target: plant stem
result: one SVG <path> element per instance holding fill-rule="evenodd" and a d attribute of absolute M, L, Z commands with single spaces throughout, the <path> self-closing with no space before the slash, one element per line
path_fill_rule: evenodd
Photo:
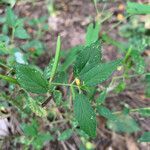
<path fill-rule="evenodd" d="M 71 84 L 59 83 L 52 82 L 49 84 L 54 85 L 56 85 L 65 86 L 78 88 L 78 86 Z"/>
<path fill-rule="evenodd" d="M 110 33 L 110 31 L 122 23 L 124 21 L 120 21 L 115 24 L 113 25 L 112 26 L 107 32 L 108 33 Z M 132 15 L 128 15 L 124 18 L 126 19 Z"/>
<path fill-rule="evenodd" d="M 51 82 L 53 79 L 55 75 L 58 65 L 60 54 L 61 44 L 61 40 L 59 35 L 57 39 L 56 52 L 54 60 L 54 63 L 52 69 L 50 80 L 49 82 Z"/>
<path fill-rule="evenodd" d="M 99 14 L 98 7 L 97 9 L 97 4 L 96 0 L 93 0 L 94 4 L 94 6 L 96 10 L 97 16 Z"/>
<path fill-rule="evenodd" d="M 150 110 L 150 107 L 143 107 L 145 108 L 140 108 L 130 109 L 129 112 L 136 112 L 140 110 Z M 123 112 L 121 111 L 116 111 L 118 112 L 114 112 L 111 114 L 121 114 Z"/>
<path fill-rule="evenodd" d="M 13 83 L 18 84 L 17 80 L 9 76 L 4 75 L 0 74 L 0 78 L 1 78 L 9 82 Z"/>
<path fill-rule="evenodd" d="M 14 44 L 14 40 L 15 28 L 13 26 L 12 30 L 11 41 L 12 46 Z"/>
<path fill-rule="evenodd" d="M 1 62 L 0 63 L 0 67 L 7 70 L 11 70 L 8 66 Z"/>

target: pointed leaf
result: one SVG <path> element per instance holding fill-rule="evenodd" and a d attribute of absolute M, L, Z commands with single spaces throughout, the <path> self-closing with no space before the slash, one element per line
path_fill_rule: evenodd
<path fill-rule="evenodd" d="M 107 108 L 103 106 L 99 106 L 98 105 L 97 110 L 100 116 L 102 116 L 110 120 L 113 120 L 114 121 L 116 117 L 115 118 L 115 114 L 114 116 L 111 111 Z"/>
<path fill-rule="evenodd" d="M 114 131 L 119 132 L 131 133 L 139 131 L 140 129 L 138 125 L 134 119 L 128 115 L 122 114 L 118 114 L 120 115 L 116 115 L 115 114 L 116 118 L 115 120 L 110 120 L 110 118 L 107 122 L 107 124 L 108 128 L 109 128 Z"/>
<path fill-rule="evenodd" d="M 81 129 L 89 135 L 89 136 L 94 137 L 96 136 L 96 116 L 94 111 L 90 104 L 90 103 L 86 96 L 82 94 L 76 94 L 74 102 L 74 110 L 75 116 L 77 120 L 79 123 Z"/>
<path fill-rule="evenodd" d="M 150 97 L 150 74 L 147 74 L 145 77 L 145 93 L 146 97 Z"/>
<path fill-rule="evenodd" d="M 96 100 L 97 105 L 101 105 L 103 102 L 104 104 L 104 102 L 106 98 L 107 93 L 105 89 L 104 91 L 101 92 L 99 96 Z"/>
<path fill-rule="evenodd" d="M 85 47 L 83 45 L 79 45 L 77 46 L 76 46 L 70 49 L 66 57 L 65 56 L 65 61 L 62 65 L 61 67 L 62 71 L 63 71 L 67 70 L 70 65 L 74 62 L 77 56 L 77 54 Z"/>
<path fill-rule="evenodd" d="M 94 23 L 90 23 L 87 29 L 86 38 L 86 45 L 89 45 L 93 43 L 98 40 L 99 33 L 100 29 L 100 23 L 98 22 Z"/>
<path fill-rule="evenodd" d="M 37 116 L 42 117 L 46 117 L 47 115 L 47 111 L 43 108 L 42 108 L 38 102 L 30 97 L 28 97 L 27 100 L 27 105 L 31 110 L 31 111 L 37 115 Z"/>
<path fill-rule="evenodd" d="M 73 132 L 72 129 L 68 129 L 64 131 L 63 131 L 59 137 L 58 140 L 60 141 L 64 141 L 68 139 L 72 136 Z"/>
<path fill-rule="evenodd" d="M 41 72 L 34 67 L 27 65 L 21 64 L 17 64 L 16 69 L 16 74 L 17 80 L 21 87 L 25 89 L 30 92 L 35 93 L 46 93 L 48 90 L 48 84 L 47 80 L 43 77 Z"/>
<path fill-rule="evenodd" d="M 141 142 L 150 142 L 150 132 L 144 132 L 144 134 L 138 139 L 140 143 Z"/>
<path fill-rule="evenodd" d="M 10 27 L 15 27 L 16 21 L 16 17 L 13 11 L 9 6 L 6 11 L 6 24 Z"/>
<path fill-rule="evenodd" d="M 150 107 L 146 108 L 142 108 L 138 109 L 138 112 L 141 116 L 146 117 L 150 117 Z"/>
<path fill-rule="evenodd" d="M 78 55 L 76 59 L 76 61 L 74 65 L 74 72 L 75 76 L 80 76 L 84 74 L 94 67 L 96 65 L 100 63 L 101 61 L 102 54 L 101 53 L 101 46 L 100 41 L 96 41 L 95 43 L 91 44 L 91 45 L 84 48 Z"/>
<path fill-rule="evenodd" d="M 120 59 L 106 63 L 99 64 L 92 68 L 87 72 L 83 74 L 80 75 L 80 79 L 86 84 L 84 85 L 93 86 L 103 82 L 104 81 L 108 79 L 117 68 L 121 63 L 123 61 Z"/>
<path fill-rule="evenodd" d="M 17 27 L 15 30 L 15 34 L 14 32 L 15 36 L 16 37 L 20 39 L 26 39 L 30 38 L 30 37 L 26 30 L 22 27 Z"/>
<path fill-rule="evenodd" d="M 131 14 L 132 15 L 142 14 L 140 15 L 144 14 L 142 15 L 146 14 L 150 14 L 150 5 L 146 5 L 134 2 L 127 2 L 127 13 Z"/>
<path fill-rule="evenodd" d="M 59 106 L 61 104 L 62 100 L 62 93 L 58 90 L 56 90 L 53 92 L 54 100 L 57 106 Z"/>

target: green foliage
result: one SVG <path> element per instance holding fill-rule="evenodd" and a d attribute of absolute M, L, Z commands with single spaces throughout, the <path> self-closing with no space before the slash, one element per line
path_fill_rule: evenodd
<path fill-rule="evenodd" d="M 85 95 L 81 94 L 76 94 L 74 101 L 74 110 L 75 116 L 77 120 L 79 123 L 81 129 L 86 132 L 89 136 L 94 137 L 96 136 L 96 116 L 94 111 L 90 104 L 89 100 L 88 99 Z"/>
<path fill-rule="evenodd" d="M 57 106 L 59 106 L 61 104 L 62 100 L 62 93 L 60 91 L 56 90 L 53 92 L 54 100 Z"/>
<path fill-rule="evenodd" d="M 119 93 L 124 91 L 126 87 L 126 83 L 123 81 L 121 81 L 117 86 L 115 89 L 116 92 Z"/>
<path fill-rule="evenodd" d="M 20 141 L 27 150 L 31 145 L 33 149 L 41 150 L 45 143 L 53 140 L 51 133 L 60 141 L 65 141 L 74 136 L 79 136 L 81 140 L 87 149 L 94 149 L 93 145 L 86 140 L 96 137 L 96 128 L 97 126 L 96 115 L 101 116 L 107 120 L 106 127 L 115 132 L 122 133 L 132 133 L 141 130 L 137 122 L 129 115 L 136 112 L 143 117 L 150 117 L 150 107 L 140 108 L 134 108 L 126 107 L 121 110 L 116 112 L 107 108 L 107 97 L 109 97 L 110 91 L 112 95 L 122 92 L 130 87 L 131 79 L 135 77 L 140 80 L 145 76 L 145 95 L 150 98 L 150 74 L 149 74 L 146 60 L 149 55 L 145 51 L 149 48 L 150 44 L 149 30 L 145 28 L 143 22 L 141 22 L 139 16 L 130 16 L 128 20 L 124 21 L 125 24 L 121 21 L 116 24 L 112 25 L 112 28 L 105 32 L 101 31 L 101 36 L 99 33 L 103 22 L 107 20 L 109 16 L 105 15 L 105 9 L 100 15 L 97 6 L 97 0 L 94 1 L 97 14 L 96 20 L 87 27 L 85 44 L 75 46 L 67 51 L 61 49 L 61 38 L 63 37 L 58 36 L 56 44 L 56 48 L 55 57 L 51 58 L 48 65 L 40 57 L 42 53 L 51 54 L 45 43 L 43 38 L 49 29 L 47 22 L 47 17 L 43 16 L 37 19 L 19 18 L 10 7 L 6 7 L 6 14 L 0 18 L 1 29 L 0 42 L 0 54 L 2 59 L 0 62 L 0 86 L 5 90 L 0 93 L 0 99 L 6 103 L 1 106 L 8 107 L 9 103 L 17 108 L 22 123 L 21 127 L 24 134 L 16 142 Z M 145 14 L 149 13 L 149 6 L 130 2 L 127 2 L 127 12 L 129 15 L 140 14 Z M 102 60 L 103 55 L 103 51 L 107 51 L 108 47 L 102 48 L 103 43 L 116 47 L 118 52 L 116 58 L 121 57 L 123 58 L 106 62 Z M 122 23 L 119 27 L 119 34 L 116 36 L 121 36 L 126 39 L 125 42 L 121 42 L 109 36 L 109 34 L 113 28 L 120 24 L 118 23 Z M 138 140 L 141 142 L 149 142 L 149 131 Z M 16 0 L 10 0 L 8 2 L 12 8 Z M 111 78 L 109 77 L 117 70 L 116 74 Z M 41 69 L 34 64 L 40 64 Z M 116 110 L 117 107 L 113 108 L 109 106 L 112 110 Z M 25 28 L 28 27 L 29 34 Z M 45 127 L 49 129 L 47 133 Z M 60 135 L 59 131 L 63 131 Z M 61 124 L 61 130 L 59 128 Z"/>
<path fill-rule="evenodd" d="M 99 41 L 94 42 L 96 43 L 91 44 L 91 45 L 84 48 L 78 55 L 76 59 L 76 61 L 74 67 L 74 72 L 75 76 L 77 76 L 85 85 L 89 86 L 93 86 L 103 82 L 104 81 L 110 76 L 121 63 L 121 59 L 117 60 L 107 63 L 101 63 L 101 46 Z"/>
<path fill-rule="evenodd" d="M 150 108 L 140 108 L 138 111 L 139 114 L 144 117 L 150 117 Z"/>
<path fill-rule="evenodd" d="M 131 133 L 139 131 L 140 129 L 138 125 L 135 120 L 128 115 L 120 114 L 118 115 L 117 115 L 115 120 L 111 120 L 109 119 L 107 123 L 108 128 L 109 128 L 114 131 L 118 132 L 122 132 Z"/>
<path fill-rule="evenodd" d="M 33 99 L 30 97 L 28 97 L 27 100 L 26 105 L 30 108 L 32 112 L 36 114 L 37 116 L 42 117 L 46 117 L 47 115 L 47 111 L 43 108 L 41 107 L 39 102 L 37 100 Z"/>
<path fill-rule="evenodd" d="M 105 90 L 102 92 L 101 93 L 97 99 L 96 100 L 97 105 L 102 105 L 100 104 L 104 103 L 105 99 L 106 99 L 107 91 Z"/>
<path fill-rule="evenodd" d="M 101 46 L 100 41 L 97 41 L 93 43 L 89 46 L 84 47 L 84 49 L 82 49 L 80 53 L 77 55 L 75 64 L 74 65 L 74 72 L 75 76 L 80 76 L 84 74 L 94 67 L 94 66 L 99 64 L 101 61 L 102 57 L 101 50 Z"/>
<path fill-rule="evenodd" d="M 150 132 L 144 132 L 144 134 L 138 139 L 140 143 L 141 142 L 150 142 Z"/>
<path fill-rule="evenodd" d="M 15 37 L 16 37 L 20 39 L 27 39 L 31 37 L 29 35 L 23 27 L 20 26 L 16 28 L 14 33 Z"/>
<path fill-rule="evenodd" d="M 25 135 L 25 137 L 22 141 L 21 139 L 21 143 L 26 144 L 24 145 L 28 145 L 32 144 L 34 148 L 40 150 L 43 146 L 45 142 L 52 141 L 53 139 L 52 135 L 51 134 L 47 132 L 47 133 L 42 132 L 38 132 L 38 125 L 37 121 L 33 120 L 32 121 L 30 124 L 25 124 L 25 123 L 21 125 L 21 127 Z"/>
<path fill-rule="evenodd" d="M 73 132 L 72 129 L 68 129 L 64 131 L 61 133 L 61 134 L 58 138 L 58 140 L 63 141 L 67 140 L 68 139 L 72 136 Z"/>
<path fill-rule="evenodd" d="M 114 114 L 107 108 L 103 106 L 99 106 L 98 105 L 97 110 L 99 114 L 100 115 L 106 118 L 107 118 L 107 127 L 114 131 L 119 132 L 125 132 L 130 133 L 135 132 L 140 130 L 138 129 L 140 129 L 138 125 L 133 118 L 132 118 L 128 115 L 122 113 L 118 114 Z"/>
<path fill-rule="evenodd" d="M 116 119 L 115 115 L 113 115 L 109 109 L 103 106 L 98 106 L 97 109 L 97 113 L 98 111 L 99 115 L 104 117 L 110 120 L 114 120 L 113 121 Z"/>
<path fill-rule="evenodd" d="M 109 78 L 112 74 L 117 68 L 120 64 L 121 65 L 122 60 L 120 59 L 106 63 L 102 63 L 97 65 L 90 70 L 89 70 L 83 74 L 80 75 L 80 79 L 82 80 L 84 84 L 90 86 L 94 86 L 100 83 L 101 83 Z"/>
<path fill-rule="evenodd" d="M 134 64 L 135 64 L 135 72 L 139 74 L 143 74 L 145 71 L 145 64 L 144 57 L 143 59 L 138 51 L 132 51 L 131 54 L 132 59 Z"/>
<path fill-rule="evenodd" d="M 100 23 L 99 22 L 95 22 L 90 24 L 89 25 L 87 29 L 86 36 L 86 45 L 90 45 L 98 40 L 100 29 Z"/>
<path fill-rule="evenodd" d="M 60 36 L 59 35 L 57 39 L 56 52 L 53 65 L 51 72 L 50 81 L 52 81 L 57 70 L 58 65 L 60 56 L 61 42 Z"/>
<path fill-rule="evenodd" d="M 65 62 L 62 64 L 61 68 L 63 71 L 67 70 L 70 65 L 72 65 L 72 62 L 73 64 L 77 56 L 77 54 L 85 47 L 83 45 L 79 45 L 77 46 L 76 46 L 70 49 L 67 55 L 66 56 Z"/>
<path fill-rule="evenodd" d="M 24 132 L 26 136 L 36 136 L 37 134 L 38 129 L 38 125 L 36 121 L 34 120 L 32 120 L 31 124 L 27 125 L 28 124 L 22 124 L 21 127 Z"/>
<path fill-rule="evenodd" d="M 12 28 L 16 26 L 16 17 L 14 13 L 10 7 L 8 7 L 6 11 L 6 23 L 9 27 L 13 27 Z"/>
<path fill-rule="evenodd" d="M 136 15 L 141 14 L 142 15 L 146 14 L 150 14 L 150 5 L 146 5 L 133 2 L 127 2 L 127 13 L 131 14 L 132 15 Z"/>
<path fill-rule="evenodd" d="M 37 93 L 46 93 L 48 90 L 48 84 L 47 80 L 43 77 L 42 73 L 34 67 L 28 65 L 18 64 L 16 66 L 16 74 L 17 80 L 21 87 L 30 92 Z"/>
<path fill-rule="evenodd" d="M 42 132 L 38 134 L 37 137 L 35 137 L 34 141 L 32 143 L 36 150 L 37 149 L 41 150 L 41 148 L 42 148 L 44 143 L 47 142 L 54 140 L 53 139 L 52 135 L 49 133 L 44 133 L 46 132 L 42 133 Z"/>
<path fill-rule="evenodd" d="M 145 85 L 146 83 L 145 90 L 145 95 L 148 97 L 150 97 L 150 74 L 147 74 L 145 77 Z"/>
<path fill-rule="evenodd" d="M 33 54 L 37 56 L 40 56 L 43 52 L 45 48 L 44 49 L 44 45 L 41 41 L 37 40 L 33 40 L 31 41 L 30 41 L 21 46 L 23 50 L 27 51 L 25 52 L 31 52 L 29 53 Z"/>

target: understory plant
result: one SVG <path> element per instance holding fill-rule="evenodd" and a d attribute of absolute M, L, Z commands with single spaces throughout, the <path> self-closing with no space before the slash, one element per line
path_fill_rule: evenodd
<path fill-rule="evenodd" d="M 106 121 L 106 127 L 115 132 L 120 133 L 131 133 L 140 131 L 141 129 L 137 122 L 132 118 L 131 113 L 137 113 L 145 117 L 149 117 L 150 113 L 150 108 L 149 106 L 142 108 L 132 108 L 124 106 L 123 110 L 112 110 L 107 107 L 105 102 L 106 98 L 111 92 L 120 93 L 124 91 L 128 85 L 127 84 L 126 80 L 136 77 L 143 77 L 146 82 L 146 96 L 150 98 L 150 74 L 146 69 L 146 63 L 141 54 L 150 46 L 148 42 L 149 38 L 144 31 L 141 31 L 138 37 L 139 41 L 144 39 L 145 42 L 141 48 L 140 43 L 136 44 L 136 39 L 135 28 L 130 30 L 130 32 L 127 43 L 122 43 L 114 40 L 104 33 L 99 37 L 100 28 L 103 24 L 98 20 L 88 25 L 85 42 L 83 45 L 78 45 L 70 49 L 70 51 L 64 56 L 61 49 L 61 36 L 57 37 L 55 56 L 50 61 L 43 71 L 39 66 L 29 63 L 29 53 L 21 53 L 25 51 L 38 43 L 39 37 L 34 44 L 28 45 L 28 43 L 22 47 L 17 48 L 14 41 L 18 38 L 24 40 L 30 40 L 30 36 L 24 28 L 23 20 L 18 19 L 14 14 L 10 8 L 8 8 L 6 18 L 2 19 L 3 27 L 3 34 L 0 36 L 4 38 L 0 42 L 0 55 L 3 57 L 7 55 L 8 56 L 6 60 L 2 59 L 0 62 L 1 72 L 0 77 L 2 80 L 1 84 L 5 87 L 5 85 L 8 85 L 9 92 L 1 91 L 0 96 L 4 103 L 2 104 L 3 108 L 7 102 L 17 108 L 21 118 L 28 118 L 28 123 L 23 122 L 21 125 L 24 135 L 21 139 L 15 139 L 28 146 L 32 144 L 36 149 L 41 149 L 44 142 L 54 140 L 56 138 L 61 141 L 67 140 L 74 134 L 75 134 L 86 139 L 91 139 L 96 137 L 96 133 L 97 126 L 102 123 L 97 121 L 97 117 L 103 117 Z M 103 52 L 106 50 L 102 48 L 103 43 L 110 44 L 116 46 L 119 50 L 121 57 L 115 60 L 109 61 L 105 61 L 103 58 Z M 142 9 L 149 6 L 135 4 L 128 2 L 127 11 L 130 15 L 143 13 L 141 14 L 149 13 L 149 9 Z M 38 47 L 34 47 L 34 55 L 32 52 L 32 58 L 39 56 L 44 48 L 43 43 Z M 51 127 L 48 131 L 39 131 L 40 119 L 41 119 Z M 150 132 L 145 132 L 139 139 L 142 143 L 143 141 L 150 142 Z M 65 126 L 65 130 L 61 131 L 59 127 L 61 123 Z M 123 35 L 124 31 L 127 33 L 123 26 L 120 30 L 120 34 Z M 60 61 L 62 57 L 65 61 Z M 11 31 L 11 39 L 9 37 Z"/>

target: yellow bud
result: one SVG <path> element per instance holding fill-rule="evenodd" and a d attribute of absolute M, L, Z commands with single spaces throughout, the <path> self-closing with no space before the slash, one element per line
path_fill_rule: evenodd
<path fill-rule="evenodd" d="M 86 148 L 89 150 L 94 148 L 95 147 L 93 143 L 89 142 L 86 142 Z"/>
<path fill-rule="evenodd" d="M 118 66 L 117 69 L 119 71 L 120 71 L 124 68 L 122 66 Z"/>
<path fill-rule="evenodd" d="M 120 13 L 117 15 L 117 19 L 120 21 L 123 21 L 124 20 L 124 16 Z"/>
<path fill-rule="evenodd" d="M 76 85 L 79 86 L 80 86 L 81 83 L 79 79 L 77 78 L 75 78 Z"/>

